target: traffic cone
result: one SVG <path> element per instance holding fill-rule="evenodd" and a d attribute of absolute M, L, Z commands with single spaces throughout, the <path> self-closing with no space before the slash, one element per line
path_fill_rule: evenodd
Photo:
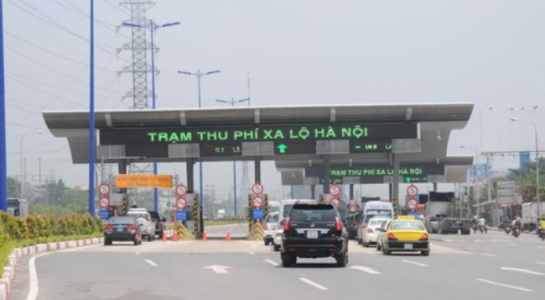
<path fill-rule="evenodd" d="M 167 242 L 167 236 L 165 231 L 164 230 L 161 238 L 162 242 Z"/>
<path fill-rule="evenodd" d="M 208 240 L 207 233 L 205 230 L 203 233 L 202 241 L 205 242 Z"/>
<path fill-rule="evenodd" d="M 175 229 L 174 231 L 173 237 L 172 241 L 175 242 L 177 242 L 179 240 L 177 231 Z"/>
<path fill-rule="evenodd" d="M 231 234 L 229 229 L 226 234 L 226 240 L 227 242 L 231 241 Z"/>

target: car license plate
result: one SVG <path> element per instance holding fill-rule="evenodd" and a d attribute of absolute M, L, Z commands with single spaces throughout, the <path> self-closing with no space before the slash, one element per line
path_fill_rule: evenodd
<path fill-rule="evenodd" d="M 318 237 L 318 231 L 316 230 L 308 230 L 307 233 L 307 238 L 310 239 L 317 239 Z"/>
<path fill-rule="evenodd" d="M 116 230 L 118 232 L 122 232 L 123 231 L 123 227 L 117 227 Z"/>
<path fill-rule="evenodd" d="M 409 243 L 405 243 L 407 244 L 404 244 L 404 249 L 407 250 L 412 250 L 413 248 L 413 244 Z"/>

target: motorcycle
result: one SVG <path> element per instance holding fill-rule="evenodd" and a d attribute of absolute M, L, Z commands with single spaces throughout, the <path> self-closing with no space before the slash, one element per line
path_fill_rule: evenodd
<path fill-rule="evenodd" d="M 508 225 L 507 227 L 506 225 L 504 229 L 506 234 L 509 235 L 511 231 L 511 227 Z"/>
<path fill-rule="evenodd" d="M 485 225 L 478 225 L 478 228 L 481 233 L 481 234 L 486 233 L 487 233 L 487 226 Z"/>
<path fill-rule="evenodd" d="M 515 227 L 514 229 L 513 227 L 512 233 L 513 231 L 513 236 L 518 238 L 518 237 L 520 234 L 520 229 L 519 227 Z"/>
<path fill-rule="evenodd" d="M 545 240 L 545 229 L 537 229 L 539 230 L 538 232 L 538 236 L 542 241 Z"/>

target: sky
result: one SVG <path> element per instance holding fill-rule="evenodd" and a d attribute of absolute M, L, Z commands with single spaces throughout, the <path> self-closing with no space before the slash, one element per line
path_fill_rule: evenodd
<path fill-rule="evenodd" d="M 529 150 L 535 149 L 529 125 L 509 123 L 510 113 L 544 126 L 543 100 L 545 95 L 545 44 L 542 31 L 545 26 L 545 1 L 492 0 L 468 1 L 417 0 L 409 1 L 319 0 L 277 1 L 208 0 L 204 1 L 156 0 L 146 16 L 158 24 L 180 21 L 180 26 L 162 28 L 155 32 L 155 43 L 160 49 L 156 55 L 158 108 L 197 108 L 197 80 L 176 71 L 217 70 L 222 72 L 202 78 L 202 107 L 223 107 L 216 99 L 242 99 L 248 97 L 248 76 L 251 80 L 251 106 L 325 104 L 422 103 L 475 102 L 474 112 L 466 128 L 451 134 L 448 151 L 449 155 L 472 155 L 477 151 L 506 151 L 505 141 L 515 136 L 512 142 Z M 20 176 L 21 156 L 27 160 L 27 179 L 37 184 L 39 174 L 65 180 L 68 186 L 88 186 L 87 165 L 72 165 L 67 140 L 53 137 L 46 127 L 42 115 L 43 110 L 89 110 L 89 0 L 3 0 L 3 13 L 5 52 L 8 176 Z M 119 28 L 122 22 L 130 19 L 130 12 L 119 0 L 95 0 L 96 109 L 124 109 L 132 106 L 131 99 L 121 99 L 131 88 L 131 75 L 117 73 L 130 64 L 131 53 L 119 49 L 130 40 L 130 28 Z M 218 195 L 232 190 L 231 163 L 205 164 L 205 185 L 215 185 Z M 264 164 L 263 182 L 267 190 L 281 195 L 280 176 L 270 162 Z M 495 166 L 512 165 L 518 160 L 515 156 L 504 155 L 496 157 Z M 165 172 L 185 173 L 184 164 L 160 166 Z M 492 111 L 503 115 L 496 124 L 479 117 Z M 503 141 L 498 149 L 490 149 L 492 141 L 482 136 L 496 135 Z M 221 169 L 224 176 L 206 175 Z M 504 128 L 513 129 L 508 135 Z"/>

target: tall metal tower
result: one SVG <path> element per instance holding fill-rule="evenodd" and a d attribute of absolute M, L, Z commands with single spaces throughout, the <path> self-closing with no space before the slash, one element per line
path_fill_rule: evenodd
<path fill-rule="evenodd" d="M 127 0 L 121 4 L 131 11 L 131 19 L 126 21 L 128 23 L 137 24 L 141 24 L 141 27 L 130 27 L 132 34 L 132 40 L 121 47 L 118 52 L 125 50 L 132 52 L 132 64 L 123 68 L 118 74 L 131 73 L 133 80 L 133 88 L 125 94 L 122 99 L 133 99 L 133 103 L 129 108 L 136 109 L 146 109 L 150 108 L 148 99 L 152 97 L 152 93 L 148 86 L 148 73 L 154 72 L 147 61 L 147 51 L 156 46 L 147 42 L 145 25 L 149 23 L 145 16 L 148 9 L 156 4 L 148 0 Z"/>

